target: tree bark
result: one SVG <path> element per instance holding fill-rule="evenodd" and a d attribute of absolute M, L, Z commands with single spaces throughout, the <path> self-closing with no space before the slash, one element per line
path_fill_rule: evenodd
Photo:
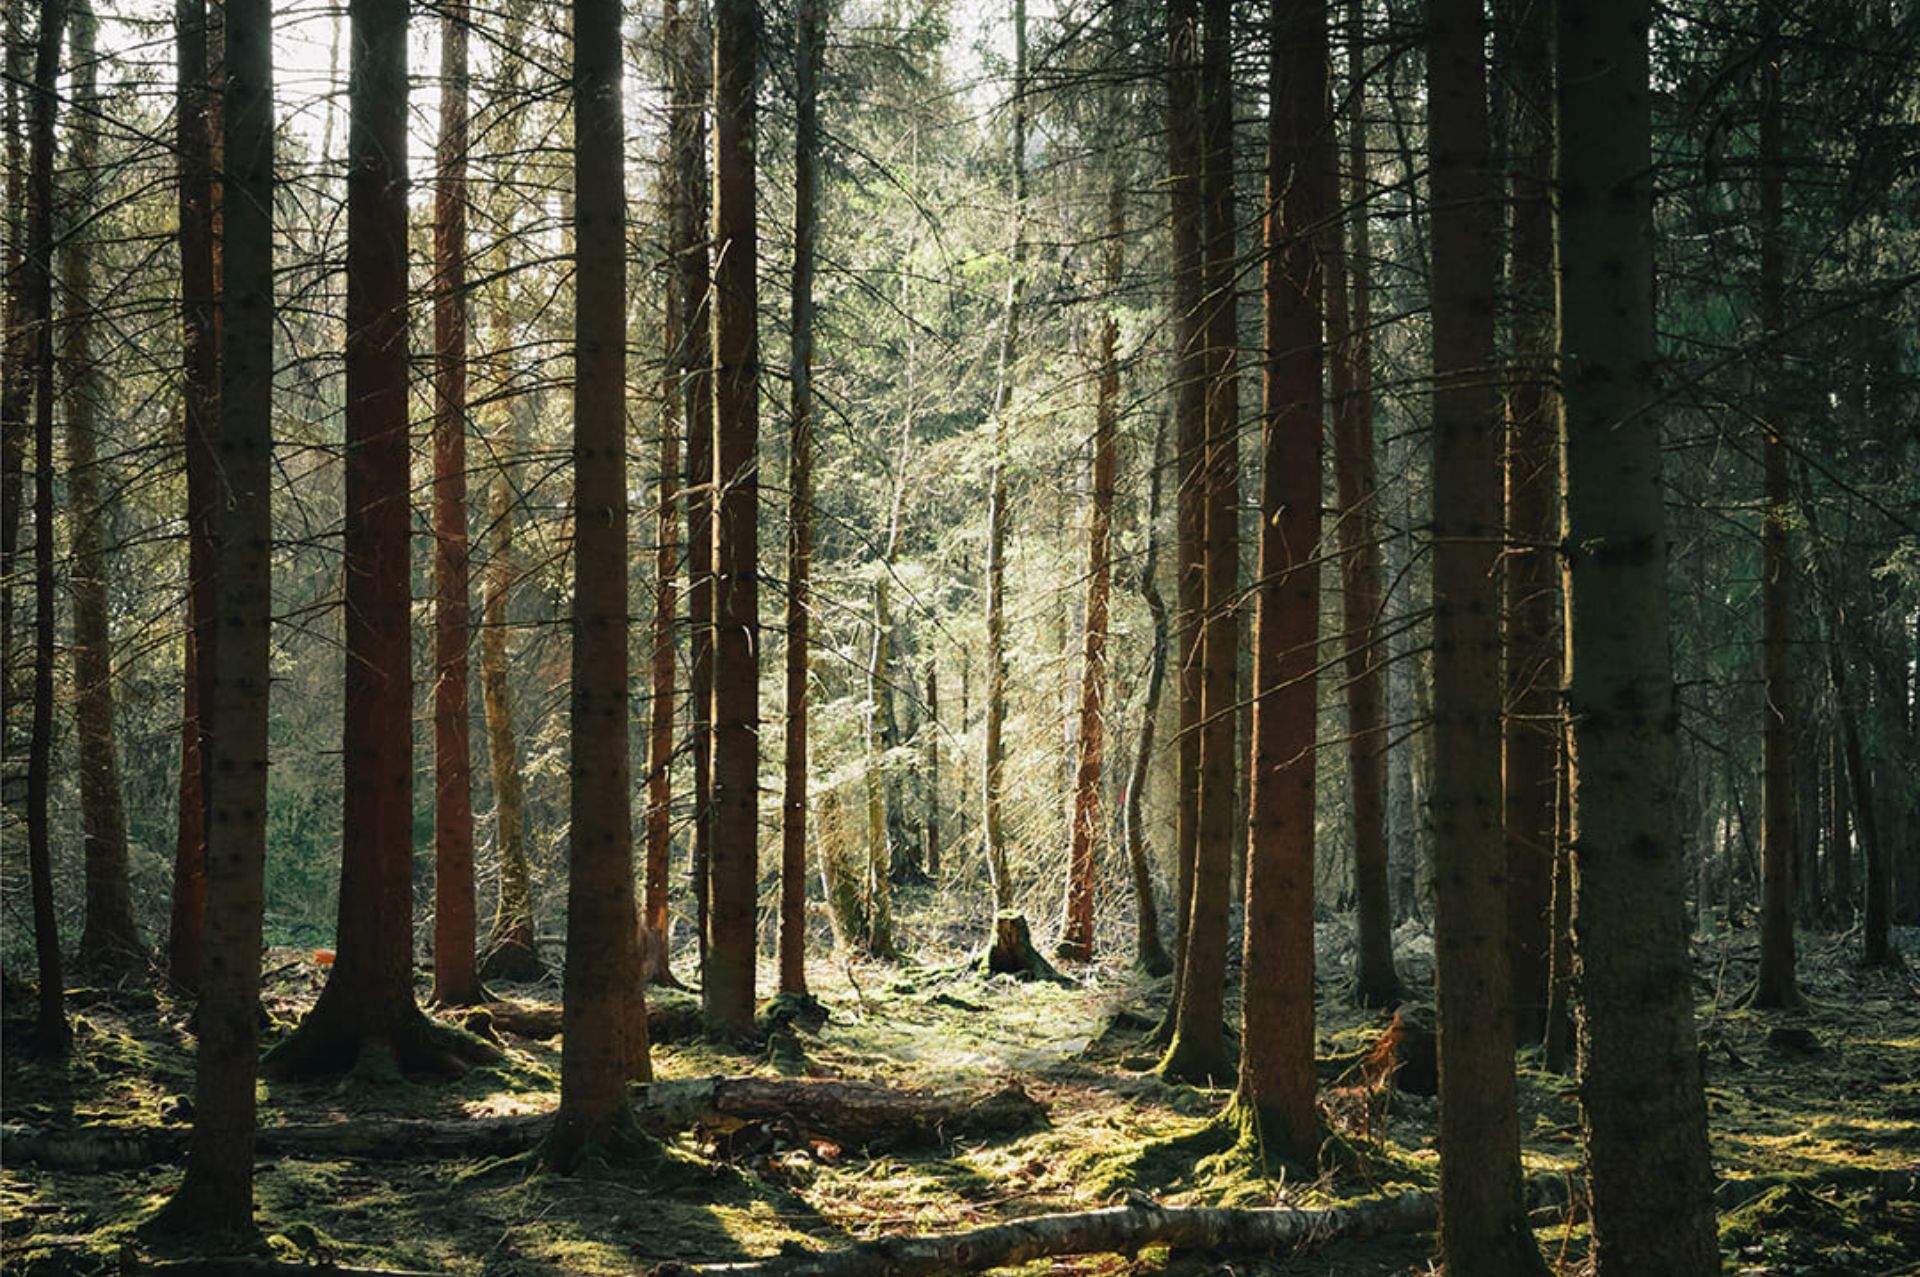
<path fill-rule="evenodd" d="M 214 218 L 217 200 L 213 157 L 221 125 L 218 93 L 209 74 L 210 34 L 206 0 L 176 0 L 176 122 L 183 376 L 188 543 L 188 584 L 178 819 L 167 957 L 169 981 L 185 991 L 197 987 L 205 926 L 207 813 L 211 803 L 211 770 L 206 764 L 211 748 L 207 724 L 211 716 L 216 646 L 214 622 L 218 477 L 214 437 L 220 411 L 217 268 Z"/>
<path fill-rule="evenodd" d="M 468 672 L 470 625 L 466 465 L 467 352 L 466 221 L 466 173 L 468 138 L 468 10 L 465 0 L 452 0 L 441 16 L 440 129 L 435 196 L 433 500 L 435 609 L 434 614 L 435 900 L 433 1001 L 446 1005 L 467 1005 L 484 999 L 476 969 L 477 921 L 474 882 Z"/>
<path fill-rule="evenodd" d="M 1715 1232 L 1705 1104 L 1695 1030 L 1674 791 L 1676 696 L 1669 654 L 1665 513 L 1661 476 L 1661 390 L 1654 325 L 1653 214 L 1647 0 L 1561 0 L 1557 35 L 1558 281 L 1566 499 L 1563 534 L 1569 646 L 1564 700 L 1571 727 L 1571 818 L 1582 1097 L 1596 1274 L 1713 1274 L 1722 1270 Z"/>
<path fill-rule="evenodd" d="M 1204 522 L 1204 594 L 1198 626 L 1200 710 L 1195 728 L 1200 752 L 1194 864 L 1172 1038 L 1160 1067 L 1166 1075 L 1198 1083 L 1229 1075 L 1224 1010 L 1228 926 L 1235 838 L 1236 725 L 1238 717 L 1238 507 L 1237 302 L 1233 184 L 1231 7 L 1227 0 L 1204 0 L 1200 60 L 1200 118 L 1203 309 L 1199 320 L 1205 393 L 1205 443 L 1201 497 Z"/>
<path fill-rule="evenodd" d="M 792 342 L 791 431 L 789 450 L 789 506 L 785 758 L 783 805 L 779 967 L 779 992 L 805 996 L 806 874 L 811 577 L 813 549 L 813 494 L 812 490 L 814 309 L 813 288 L 817 190 L 819 17 L 816 0 L 798 0 L 795 12 L 795 50 L 796 82 L 794 264 L 791 291 Z"/>
<path fill-rule="evenodd" d="M 1791 669 L 1791 577 L 1794 570 L 1787 536 L 1792 502 L 1784 404 L 1777 384 L 1769 384 L 1761 440 L 1764 491 L 1761 581 L 1761 655 L 1765 700 L 1762 745 L 1763 809 L 1761 827 L 1762 878 L 1760 963 L 1750 1000 L 1755 1007 L 1777 1008 L 1798 1006 L 1793 908 L 1795 852 L 1798 840 L 1792 754 L 1800 726 Z M 1771 0 L 1762 6 L 1763 40 L 1760 51 L 1759 194 L 1760 320 L 1765 346 L 1763 379 L 1776 383 L 1780 376 L 1780 342 L 1784 320 L 1784 257 L 1781 232 L 1784 166 L 1781 149 L 1779 8 Z"/>
<path fill-rule="evenodd" d="M 1506 856 L 1501 837 L 1500 640 L 1496 569 L 1502 532 L 1499 388 L 1494 378 L 1495 210 L 1489 181 L 1484 18 L 1480 0 L 1430 0 L 1428 70 L 1432 251 L 1434 551 L 1433 821 L 1436 900 L 1435 954 L 1440 1050 L 1441 1248 L 1450 1270 L 1474 1275 L 1544 1272 L 1526 1220 L 1516 1103 L 1511 975 L 1505 932 Z"/>
<path fill-rule="evenodd" d="M 112 653 L 107 601 L 107 559 L 102 543 L 110 508 L 101 500 L 96 405 L 99 384 L 92 345 L 93 311 L 96 304 L 92 249 L 83 219 L 95 206 L 99 139 L 96 46 L 97 20 L 89 0 L 71 0 L 70 29 L 74 118 L 70 128 L 70 166 L 77 187 L 68 196 L 70 224 L 65 259 L 65 288 L 70 310 L 62 355 L 66 368 L 68 499 L 72 520 L 70 585 L 73 613 L 73 669 L 84 847 L 85 918 L 79 951 L 80 959 L 123 972 L 144 966 L 146 957 L 135 920 L 129 878 L 129 850 L 115 736 Z"/>
<path fill-rule="evenodd" d="M 368 1044 L 379 1043 L 407 1070 L 438 1071 L 451 1067 L 448 1042 L 423 1016 L 412 993 L 412 718 L 407 286 L 405 171 L 407 111 L 407 16 L 405 0 L 353 0 L 346 274 L 345 693 L 342 858 L 336 961 L 317 1002 L 296 1031 L 267 1054 L 265 1065 L 277 1077 L 350 1069 Z"/>
<path fill-rule="evenodd" d="M 630 1137 L 632 1122 L 625 1085 L 629 1076 L 647 1076 L 648 1044 L 644 1014 L 632 1014 L 644 985 L 635 940 L 628 739 L 628 505 L 625 462 L 626 268 L 621 12 L 618 0 L 575 0 L 573 11 L 575 254 L 574 609 L 570 722 L 572 737 L 568 909 L 563 1005 L 564 1028 L 560 1109 L 540 1155 L 545 1166 L 564 1172 Z"/>
<path fill-rule="evenodd" d="M 27 317 L 25 258 L 28 160 L 20 102 L 22 90 L 30 88 L 33 48 L 25 32 L 25 0 L 4 0 L 5 43 L 4 132 L 5 174 L 4 197 L 4 339 L 0 349 L 0 754 L 0 800 L 11 812 L 22 799 L 18 763 L 24 743 L 18 719 L 20 708 L 32 699 L 18 683 L 19 654 L 14 626 L 16 569 L 24 489 L 25 461 L 30 442 L 31 356 L 33 337 Z"/>
<path fill-rule="evenodd" d="M 270 0 L 224 0 L 224 97 L 221 115 L 224 291 L 220 299 L 219 408 L 212 507 L 217 513 L 212 624 L 221 635 L 210 670 L 205 765 L 224 779 L 212 790 L 207 829 L 204 958 L 199 971 L 194 1121 L 183 1183 L 151 1223 L 159 1231 L 257 1237 L 253 1204 L 263 891 L 267 819 L 272 591 L 272 465 L 274 128 Z"/>
<path fill-rule="evenodd" d="M 1343 626 L 1347 646 L 1344 665 L 1348 731 L 1347 754 L 1354 833 L 1354 883 L 1357 906 L 1358 956 L 1354 997 L 1364 1006 L 1385 1007 L 1399 1001 L 1400 988 L 1392 953 L 1392 913 L 1388 881 L 1385 679 L 1381 534 L 1373 426 L 1369 188 L 1364 89 L 1363 5 L 1350 0 L 1347 9 L 1348 72 L 1346 133 L 1348 176 L 1346 201 L 1349 236 L 1344 244 L 1338 217 L 1328 223 L 1324 287 L 1333 418 Z M 1329 164 L 1327 180 L 1334 210 L 1342 206 L 1338 164 Z M 1350 278 L 1354 292 L 1350 310 L 1346 292 Z"/>
<path fill-rule="evenodd" d="M 1538 1041 L 1545 1035 L 1553 943 L 1553 876 L 1559 833 L 1556 827 L 1561 643 L 1556 543 L 1559 512 L 1558 400 L 1552 383 L 1555 334 L 1553 330 L 1551 190 L 1552 142 L 1549 0 L 1506 0 L 1511 28 L 1511 228 L 1508 268 L 1513 348 L 1506 389 L 1504 598 L 1506 687 L 1503 726 L 1503 821 L 1508 870 L 1508 927 L 1516 1028 L 1521 1040 Z"/>
<path fill-rule="evenodd" d="M 71 1044 L 71 1027 L 65 1015 L 62 959 L 53 894 L 50 817 L 56 642 L 53 472 L 54 454 L 55 345 L 52 291 L 54 151 L 61 49 L 67 10 L 66 0 L 41 0 L 30 129 L 28 240 L 24 273 L 28 320 L 33 326 L 34 482 L 34 624 L 32 704 L 26 798 L 31 912 L 39 981 L 35 1035 L 35 1049 L 50 1056 L 65 1056 Z"/>
<path fill-rule="evenodd" d="M 1028 175 L 1025 160 L 1028 115 L 1027 88 L 1027 33 L 1025 0 L 1013 0 L 1015 63 L 1012 87 L 1010 161 L 1013 198 L 1011 264 L 1006 293 L 993 404 L 993 450 L 989 482 L 987 590 L 986 610 L 987 668 L 982 794 L 983 836 L 996 913 L 1011 910 L 1014 902 L 1003 816 L 1004 724 L 1006 709 L 1006 651 L 1005 574 L 1008 486 L 1007 481 L 1009 416 L 1020 341 L 1020 324 L 1026 256 L 1025 225 Z"/>
<path fill-rule="evenodd" d="M 751 1031 L 754 1010 L 758 889 L 758 705 L 760 634 L 757 572 L 759 348 L 757 334 L 756 110 L 754 93 L 761 12 L 758 0 L 717 0 L 714 10 L 714 233 L 718 263 L 714 278 L 714 562 L 712 824 L 710 931 L 703 1000 L 712 1032 L 743 1036 Z"/>
<path fill-rule="evenodd" d="M 1264 332 L 1263 455 L 1254 650 L 1252 789 L 1248 832 L 1243 971 L 1262 973 L 1243 985 L 1240 1068 L 1235 1104 L 1263 1159 L 1312 1166 L 1323 1134 L 1316 1106 L 1314 977 L 1315 821 L 1323 414 L 1323 249 L 1332 247 L 1323 226 L 1334 172 L 1327 72 L 1326 0 L 1289 0 L 1271 8 L 1268 70 L 1267 199 L 1263 271 Z"/>

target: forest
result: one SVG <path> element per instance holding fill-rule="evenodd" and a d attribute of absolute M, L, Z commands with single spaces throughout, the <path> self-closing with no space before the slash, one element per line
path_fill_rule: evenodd
<path fill-rule="evenodd" d="M 0 1275 L 127 1277 L 890 1277 L 1251 1273 L 1484 1277 L 1888 1277 L 1920 1273 L 1920 12 L 1904 0 L 953 0 L 949 0 L 5 0 L 4 338 L 0 375 Z"/>

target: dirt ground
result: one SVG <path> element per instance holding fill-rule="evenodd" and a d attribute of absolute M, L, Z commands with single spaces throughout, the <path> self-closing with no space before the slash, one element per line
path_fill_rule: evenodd
<path fill-rule="evenodd" d="M 1072 987 L 981 978 L 954 951 L 891 967 L 817 959 L 809 977 L 830 1018 L 798 1036 L 805 1054 L 737 1055 L 694 1040 L 655 1047 L 659 1078 L 784 1071 L 941 1090 L 987 1090 L 1015 1080 L 1049 1108 L 1049 1120 L 1016 1134 L 918 1150 L 842 1147 L 803 1141 L 728 1158 L 726 1131 L 690 1131 L 678 1138 L 678 1169 L 664 1181 L 530 1176 L 515 1163 L 264 1160 L 258 1171 L 259 1222 L 280 1258 L 460 1274 L 636 1274 L 664 1261 L 732 1261 L 892 1232 L 933 1233 L 1050 1211 L 1099 1207 L 1133 1191 L 1167 1204 L 1320 1205 L 1435 1181 L 1435 1101 L 1397 1092 L 1367 1100 L 1338 1061 L 1369 1045 L 1385 1021 L 1344 1002 L 1346 937 L 1333 923 L 1324 929 L 1319 1031 L 1334 1126 L 1362 1156 L 1318 1178 L 1258 1178 L 1210 1124 L 1228 1091 L 1166 1084 L 1152 1074 L 1147 1029 L 1165 1001 L 1167 984 L 1133 975 L 1119 958 L 1075 971 Z M 1716 1164 L 1730 1206 L 1721 1217 L 1726 1271 L 1756 1276 L 1920 1274 L 1920 1204 L 1857 1173 L 1920 1168 L 1920 988 L 1907 973 L 1860 972 L 1845 938 L 1803 942 L 1804 1011 L 1782 1017 L 1736 1009 L 1752 954 L 1741 938 L 1700 942 L 1697 987 Z M 14 1031 L 0 1062 L 0 1120 L 42 1128 L 187 1121 L 192 1083 L 186 1008 L 141 988 L 76 990 L 76 1053 L 57 1067 L 23 1057 Z M 11 1164 L 0 1170 L 0 1273 L 83 1274 L 116 1272 L 135 1225 L 178 1182 L 178 1166 L 77 1174 Z M 505 1059 L 451 1084 L 364 1075 L 324 1083 L 262 1084 L 262 1124 L 500 1115 L 548 1110 L 557 1103 L 559 1044 L 505 1036 Z M 1586 1271 L 1574 1083 L 1520 1055 L 1524 1159 L 1545 1203 L 1534 1214 L 1541 1250 L 1563 1275 Z M 1164 1249 L 1034 1263 L 1030 1273 L 1211 1272 L 1362 1275 L 1429 1273 L 1432 1238 L 1412 1235 L 1275 1257 L 1170 1254 Z M 267 1008 L 282 1033 L 315 994 L 323 974 L 306 952 L 270 951 Z M 1431 945 L 1411 926 L 1400 935 L 1404 976 L 1420 987 Z M 555 985 L 496 988 L 521 1002 L 557 1002 Z M 7 1016 L 30 1015 L 30 1001 L 9 997 Z"/>

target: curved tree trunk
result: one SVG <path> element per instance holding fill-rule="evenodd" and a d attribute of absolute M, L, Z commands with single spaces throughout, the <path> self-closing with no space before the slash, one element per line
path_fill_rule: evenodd
<path fill-rule="evenodd" d="M 1480 0 L 1431 0 L 1428 75 L 1432 219 L 1434 550 L 1433 822 L 1436 901 L 1435 958 L 1439 1008 L 1441 1247 L 1450 1271 L 1483 1275 L 1544 1273 L 1527 1221 L 1519 1149 L 1509 958 L 1505 935 L 1506 855 L 1500 830 L 1500 639 L 1496 573 L 1502 524 L 1499 387 L 1494 379 L 1495 209 L 1489 182 L 1484 18 Z"/>
<path fill-rule="evenodd" d="M 1261 974 L 1243 985 L 1240 1067 L 1235 1103 L 1240 1119 L 1255 1139 L 1261 1158 L 1312 1166 L 1323 1135 L 1316 1104 L 1313 913 L 1314 909 L 1317 710 L 1323 413 L 1323 248 L 1337 248 L 1337 236 L 1322 229 L 1335 173 L 1328 106 L 1326 8 L 1323 0 L 1287 0 L 1271 10 L 1264 281 L 1265 361 L 1263 418 L 1264 446 L 1254 660 L 1252 782 L 1242 971 Z"/>
<path fill-rule="evenodd" d="M 62 356 L 67 369 L 68 499 L 73 521 L 70 576 L 73 613 L 73 667 L 84 845 L 85 918 L 79 953 L 80 959 L 124 971 L 143 965 L 146 956 L 135 921 L 129 878 L 129 852 L 114 726 L 113 676 L 106 587 L 107 559 L 101 543 L 109 508 L 101 501 L 95 405 L 99 384 L 93 364 L 91 311 L 95 303 L 91 246 L 79 220 L 94 207 L 98 142 L 96 34 L 98 25 L 89 0 L 74 0 L 70 17 L 74 119 L 70 127 L 71 167 L 77 187 L 69 196 L 72 221 L 66 252 L 65 285 L 70 313 Z"/>
<path fill-rule="evenodd" d="M 433 495 L 435 612 L 434 617 L 435 898 L 433 999 L 444 1005 L 469 1005 L 486 999 L 477 976 L 468 678 L 469 590 L 466 476 L 467 322 L 466 269 L 466 162 L 468 123 L 468 11 L 465 0 L 452 0 L 441 18 L 440 138 L 438 143 L 435 216 Z"/>
<path fill-rule="evenodd" d="M 1647 0 L 1560 0 L 1557 40 L 1558 288 L 1562 360 L 1566 502 L 1563 527 L 1568 634 L 1565 702 L 1571 729 L 1571 845 L 1578 849 L 1574 878 L 1580 1022 L 1582 1116 L 1590 1180 L 1595 1272 L 1603 1277 L 1656 1273 L 1700 1277 L 1721 1272 L 1683 901 L 1681 843 L 1675 818 L 1676 693 L 1669 654 L 1666 515 L 1661 479 L 1661 389 L 1654 324 L 1653 211 Z"/>
<path fill-rule="evenodd" d="M 758 893 L 759 606 L 757 572 L 759 355 L 757 333 L 756 110 L 754 94 L 761 13 L 758 0 L 718 0 L 714 12 L 715 159 L 714 235 L 718 262 L 714 279 L 714 500 L 712 842 L 709 952 L 703 984 L 703 1003 L 710 1029 L 724 1036 L 750 1032 L 754 1012 Z"/>
<path fill-rule="evenodd" d="M 1135 966 L 1151 976 L 1165 975 L 1174 968 L 1162 942 L 1160 920 L 1145 837 L 1144 798 L 1155 742 L 1157 716 L 1164 685 L 1169 644 L 1167 609 L 1158 587 L 1159 521 L 1166 448 L 1166 418 L 1162 415 L 1156 428 L 1146 516 L 1146 547 L 1141 561 L 1138 589 L 1148 608 L 1151 626 L 1151 645 L 1146 689 L 1142 700 L 1141 719 L 1123 805 L 1123 838 L 1136 905 Z"/>

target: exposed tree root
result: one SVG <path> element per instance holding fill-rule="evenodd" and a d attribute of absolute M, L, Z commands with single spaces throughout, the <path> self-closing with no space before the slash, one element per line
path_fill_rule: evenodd
<path fill-rule="evenodd" d="M 342 1001 L 329 1005 L 324 995 L 295 1031 L 262 1055 L 261 1070 L 264 1076 L 280 1079 L 333 1075 L 354 1071 L 397 1071 L 403 1074 L 456 1077 L 472 1065 L 500 1059 L 498 1049 L 474 1034 L 433 1020 L 415 1006 L 404 1007 L 384 1024 L 372 1024 L 353 1018 Z"/>
<path fill-rule="evenodd" d="M 1021 1129 L 1046 1116 L 1044 1107 L 1014 1084 L 985 1096 L 943 1096 L 851 1082 L 755 1077 L 716 1077 L 654 1083 L 635 1097 L 634 1112 L 639 1129 L 655 1136 L 699 1126 L 721 1129 L 777 1119 L 843 1144 L 905 1146 L 934 1143 L 961 1135 L 987 1135 Z M 551 1113 L 448 1121 L 353 1122 L 261 1128 L 255 1140 L 259 1155 L 392 1160 L 499 1157 L 522 1153 L 540 1143 L 553 1123 Z M 183 1158 L 190 1133 L 185 1127 L 91 1127 L 62 1131 L 12 1124 L 0 1128 L 0 1160 L 16 1164 L 29 1162 L 75 1171 L 125 1170 Z"/>
<path fill-rule="evenodd" d="M 1143 1202 L 1093 1211 L 1041 1216 L 939 1237 L 883 1237 L 820 1253 L 790 1253 L 755 1263 L 705 1266 L 691 1270 L 667 1264 L 654 1269 L 655 1277 L 686 1271 L 729 1277 L 930 1277 L 935 1273 L 972 1272 L 1061 1255 L 1100 1253 L 1134 1254 L 1149 1244 L 1214 1251 L 1272 1251 L 1396 1233 L 1429 1231 L 1437 1224 L 1437 1197 L 1414 1192 L 1321 1210 L 1192 1208 L 1165 1208 Z"/>

